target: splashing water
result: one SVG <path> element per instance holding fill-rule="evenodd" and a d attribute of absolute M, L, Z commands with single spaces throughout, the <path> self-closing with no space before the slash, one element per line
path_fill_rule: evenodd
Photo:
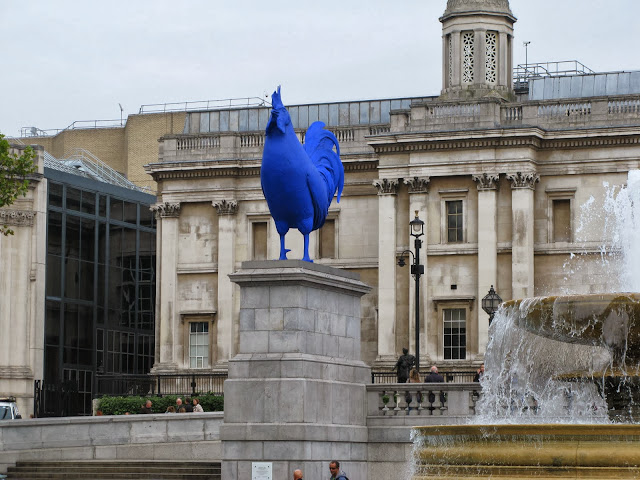
<path fill-rule="evenodd" d="M 640 171 L 629 171 L 627 187 L 616 192 L 617 188 L 608 188 L 604 203 L 605 219 L 605 234 L 608 233 L 612 235 L 611 256 L 617 260 L 618 275 L 612 275 L 620 279 L 614 286 L 614 291 L 640 292 Z"/>
<path fill-rule="evenodd" d="M 517 314 L 525 316 L 537 298 L 531 298 L 517 304 L 518 312 L 503 307 L 496 313 L 490 332 L 490 338 L 485 358 L 486 371 L 482 382 L 483 394 L 477 405 L 478 415 L 471 421 L 476 424 L 491 423 L 608 423 L 607 404 L 599 394 L 595 382 L 564 381 L 562 376 L 577 372 L 590 372 L 601 371 L 612 364 L 610 352 L 601 347 L 565 343 L 529 333 L 516 325 Z M 640 292 L 640 171 L 629 171 L 627 186 L 621 188 L 604 184 L 605 194 L 602 206 L 593 196 L 581 207 L 581 213 L 576 230 L 577 239 L 587 236 L 586 232 L 594 228 L 604 231 L 605 242 L 600 246 L 597 266 L 593 261 L 593 251 L 572 253 L 564 266 L 565 277 L 578 274 L 599 275 L 604 281 L 592 281 L 591 284 L 606 284 L 608 292 Z M 561 293 L 577 293 L 559 289 Z"/>

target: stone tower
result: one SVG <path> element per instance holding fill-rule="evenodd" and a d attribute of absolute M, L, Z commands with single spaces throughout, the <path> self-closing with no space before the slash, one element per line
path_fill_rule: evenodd
<path fill-rule="evenodd" d="M 446 99 L 471 99 L 485 97 L 501 97 L 507 99 L 513 96 L 512 71 L 513 26 L 516 20 L 511 11 L 508 0 L 448 0 L 446 9 L 440 20 L 443 25 L 443 87 L 441 95 Z"/>

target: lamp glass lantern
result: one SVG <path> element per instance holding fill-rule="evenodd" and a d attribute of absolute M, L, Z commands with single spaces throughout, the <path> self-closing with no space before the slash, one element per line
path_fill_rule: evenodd
<path fill-rule="evenodd" d="M 490 317 L 490 323 L 495 313 L 498 309 L 500 304 L 502 303 L 502 299 L 496 292 L 492 284 L 488 293 L 482 300 L 482 308 Z"/>
<path fill-rule="evenodd" d="M 418 212 L 416 209 L 415 214 L 415 218 L 410 222 L 411 232 L 411 236 L 418 238 L 424 235 L 424 222 L 418 216 Z"/>

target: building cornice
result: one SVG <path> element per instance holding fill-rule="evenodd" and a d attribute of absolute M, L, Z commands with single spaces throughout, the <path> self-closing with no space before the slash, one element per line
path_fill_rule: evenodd
<path fill-rule="evenodd" d="M 537 127 L 531 128 L 505 129 L 484 129 L 468 131 L 446 132 L 428 132 L 400 133 L 383 136 L 370 137 L 369 143 L 377 154 L 402 153 L 408 153 L 420 151 L 494 148 L 513 148 L 526 147 L 538 150 L 577 148 L 610 147 L 640 144 L 640 127 L 627 127 L 561 130 L 557 131 L 546 131 Z"/>

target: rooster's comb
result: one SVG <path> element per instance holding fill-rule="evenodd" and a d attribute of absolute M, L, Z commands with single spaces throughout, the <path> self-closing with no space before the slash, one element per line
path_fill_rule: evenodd
<path fill-rule="evenodd" d="M 280 92 L 281 90 L 281 86 L 279 85 L 272 95 L 272 108 L 274 109 L 283 108 L 284 106 L 281 100 Z"/>

